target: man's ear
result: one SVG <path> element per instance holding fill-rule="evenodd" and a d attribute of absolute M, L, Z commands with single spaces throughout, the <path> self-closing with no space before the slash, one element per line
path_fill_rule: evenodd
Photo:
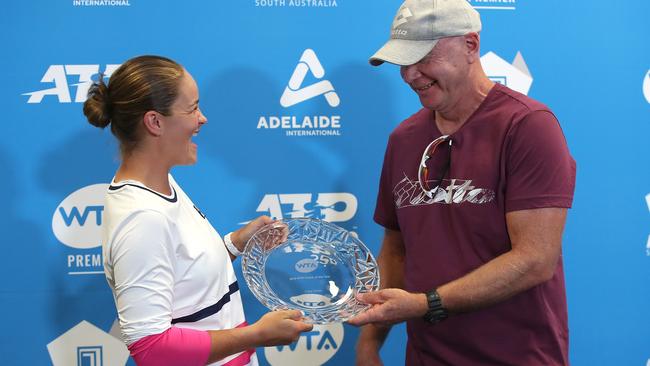
<path fill-rule="evenodd" d="M 465 47 L 467 54 L 469 63 L 472 63 L 481 58 L 479 54 L 480 50 L 480 35 L 476 32 L 472 32 L 464 35 L 464 41 Z"/>
<path fill-rule="evenodd" d="M 145 129 L 150 135 L 154 136 L 158 136 L 162 135 L 163 131 L 163 124 L 160 117 L 161 117 L 159 113 L 155 111 L 149 111 L 144 114 L 143 118 L 143 122 Z"/>

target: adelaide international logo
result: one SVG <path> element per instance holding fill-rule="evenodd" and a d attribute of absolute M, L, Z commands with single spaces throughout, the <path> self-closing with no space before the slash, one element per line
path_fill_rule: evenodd
<path fill-rule="evenodd" d="M 287 110 L 286 114 L 280 115 L 260 115 L 257 124 L 257 130 L 282 131 L 287 136 L 341 136 L 341 116 L 336 114 L 312 113 L 301 113 L 301 107 L 310 107 L 323 108 L 317 104 L 319 98 L 324 99 L 328 105 L 325 109 L 338 107 L 341 102 L 332 82 L 325 78 L 325 69 L 320 60 L 313 49 L 308 48 L 304 50 L 287 83 L 279 99 L 279 104 Z M 310 83 L 305 80 L 310 74 L 315 81 Z"/>

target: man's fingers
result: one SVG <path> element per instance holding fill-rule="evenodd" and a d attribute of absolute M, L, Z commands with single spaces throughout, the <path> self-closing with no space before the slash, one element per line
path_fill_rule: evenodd
<path fill-rule="evenodd" d="M 358 301 L 359 301 L 366 304 L 380 304 L 384 302 L 383 290 L 378 290 L 380 291 L 361 293 L 357 293 L 356 297 Z"/>

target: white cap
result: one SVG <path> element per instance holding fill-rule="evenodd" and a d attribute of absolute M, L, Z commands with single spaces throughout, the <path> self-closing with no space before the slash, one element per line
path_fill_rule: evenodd
<path fill-rule="evenodd" d="M 463 35 L 481 30 L 481 22 L 479 14 L 466 0 L 406 0 L 400 7 L 391 26 L 391 35 L 389 41 L 371 57 L 369 61 L 374 67 L 386 62 L 399 65 L 411 65 L 418 62 L 432 50 L 440 38 Z"/>

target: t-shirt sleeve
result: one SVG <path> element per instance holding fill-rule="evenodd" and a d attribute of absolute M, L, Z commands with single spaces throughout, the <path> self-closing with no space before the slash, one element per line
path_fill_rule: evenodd
<path fill-rule="evenodd" d="M 550 111 L 541 110 L 532 112 L 516 124 L 511 130 L 508 137 L 506 172 L 506 212 L 529 209 L 553 207 L 566 208 L 571 207 L 575 188 L 576 170 L 576 164 L 569 152 L 566 141 L 558 121 Z"/>
<path fill-rule="evenodd" d="M 114 235 L 110 253 L 112 261 L 115 291 L 115 298 L 121 330 L 127 344 L 131 344 L 144 336 L 161 333 L 171 327 L 174 275 L 174 253 L 172 237 L 169 222 L 165 216 L 155 211 L 140 211 L 131 215 L 121 223 Z"/>
<path fill-rule="evenodd" d="M 380 178 L 378 196 L 374 216 L 374 220 L 380 225 L 388 229 L 400 231 L 397 218 L 392 183 L 392 156 L 391 139 L 389 139 L 384 158 L 382 170 Z"/>

